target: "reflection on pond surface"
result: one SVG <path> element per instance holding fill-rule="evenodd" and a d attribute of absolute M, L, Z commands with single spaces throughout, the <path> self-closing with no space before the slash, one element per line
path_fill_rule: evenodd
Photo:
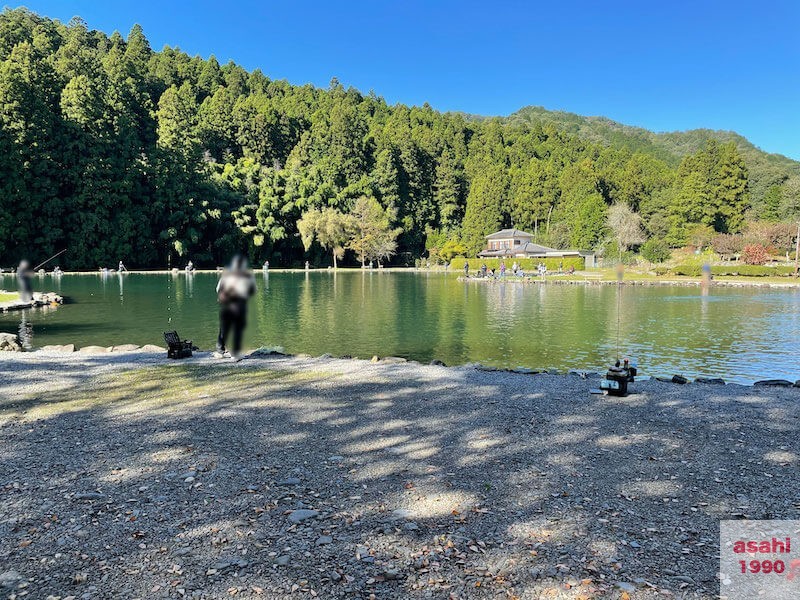
<path fill-rule="evenodd" d="M 308 273 L 257 273 L 258 293 L 251 304 L 248 346 L 283 346 L 287 351 L 356 356 L 397 355 L 424 361 L 436 358 L 450 364 L 479 362 L 496 366 L 602 370 L 616 355 L 617 319 L 616 287 L 610 286 L 568 286 L 462 283 L 452 274 L 315 271 Z M 619 324 L 622 353 L 637 357 L 642 372 L 652 374 L 720 375 L 731 381 L 747 382 L 768 377 L 797 378 L 800 328 L 800 291 L 753 288 L 713 288 L 707 295 L 694 287 L 622 287 Z M 35 347 L 52 343 L 98 344 L 163 343 L 161 332 L 171 328 L 205 348 L 211 348 L 217 332 L 216 274 L 180 274 L 169 275 L 115 274 L 48 276 L 34 280 L 38 290 L 55 290 L 69 298 L 72 303 L 54 310 L 0 315 L 0 330 L 25 333 Z M 0 288 L 14 289 L 14 278 L 0 275 Z"/>

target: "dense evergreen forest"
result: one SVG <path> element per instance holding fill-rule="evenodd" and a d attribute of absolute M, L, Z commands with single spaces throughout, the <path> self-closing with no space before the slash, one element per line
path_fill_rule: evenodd
<path fill-rule="evenodd" d="M 10 265 L 24 255 L 36 259 L 68 247 L 64 267 L 92 269 L 124 260 L 129 267 L 181 266 L 188 260 L 205 267 L 222 264 L 234 251 L 245 251 L 254 262 L 330 264 L 332 254 L 352 263 L 377 258 L 408 265 L 420 256 L 445 257 L 481 249 L 485 234 L 510 224 L 535 233 L 540 244 L 605 251 L 647 243 L 675 248 L 718 233 L 735 235 L 754 223 L 785 221 L 800 215 L 800 177 L 796 162 L 768 156 L 738 139 L 695 135 L 691 144 L 674 141 L 666 145 L 640 130 L 626 132 L 608 125 L 610 135 L 525 111 L 508 118 L 477 118 L 420 107 L 390 106 L 374 92 L 366 95 L 333 81 L 327 89 L 272 80 L 259 71 L 190 56 L 171 46 L 155 53 L 138 25 L 126 37 L 91 30 L 78 18 L 66 25 L 19 8 L 0 14 L 0 264 Z M 619 219 L 643 230 L 626 241 L 612 234 Z"/>

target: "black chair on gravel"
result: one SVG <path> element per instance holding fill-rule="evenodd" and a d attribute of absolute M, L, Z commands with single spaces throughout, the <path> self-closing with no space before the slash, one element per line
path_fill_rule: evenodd
<path fill-rule="evenodd" d="M 164 332 L 164 339 L 168 346 L 168 358 L 175 359 L 187 358 L 193 356 L 193 344 L 191 340 L 181 340 L 176 330 L 170 332 Z"/>

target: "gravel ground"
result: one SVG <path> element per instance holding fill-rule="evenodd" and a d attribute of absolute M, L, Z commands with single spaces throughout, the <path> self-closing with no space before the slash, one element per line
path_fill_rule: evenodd
<path fill-rule="evenodd" d="M 720 518 L 800 519 L 799 445 L 800 389 L 636 382 L 633 395 L 623 399 L 589 395 L 598 380 L 574 375 L 527 375 L 401 363 L 298 357 L 251 358 L 236 364 L 203 356 L 175 363 L 150 353 L 88 355 L 39 352 L 0 356 L 0 597 L 17 598 L 632 598 L 716 598 Z"/>

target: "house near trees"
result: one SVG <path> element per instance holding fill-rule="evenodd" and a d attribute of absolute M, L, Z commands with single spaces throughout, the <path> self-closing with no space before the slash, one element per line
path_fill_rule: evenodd
<path fill-rule="evenodd" d="M 561 250 L 537 244 L 532 241 L 534 235 L 514 228 L 501 230 L 486 236 L 487 247 L 479 253 L 479 257 L 490 258 L 551 258 L 584 257 L 587 267 L 596 266 L 595 254 L 592 252 L 576 250 Z"/>

